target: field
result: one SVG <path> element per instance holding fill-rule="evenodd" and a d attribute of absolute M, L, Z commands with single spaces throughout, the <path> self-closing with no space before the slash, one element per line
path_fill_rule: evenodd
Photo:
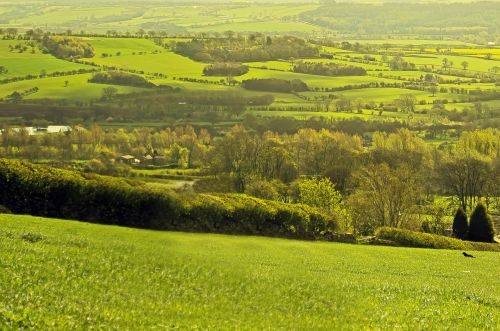
<path fill-rule="evenodd" d="M 115 87 L 118 95 L 146 91 L 139 87 L 88 83 L 94 71 L 116 70 L 140 75 L 157 86 L 166 86 L 200 95 L 207 91 L 235 91 L 246 97 L 272 95 L 275 101 L 257 105 L 249 104 L 239 111 L 207 114 L 206 110 L 183 102 L 169 106 L 169 114 L 152 114 L 156 105 L 141 105 L 156 119 L 132 120 L 129 115 L 102 116 L 95 120 L 107 126 L 142 126 L 158 127 L 170 123 L 225 127 L 244 120 L 243 114 L 251 113 L 269 122 L 269 117 L 289 117 L 300 121 L 320 117 L 334 121 L 354 118 L 404 122 L 413 118 L 418 119 L 420 125 L 465 125 L 466 120 L 497 119 L 500 70 L 499 59 L 500 49 L 496 37 L 471 31 L 484 31 L 489 21 L 478 22 L 477 30 L 460 20 L 450 26 L 434 18 L 422 25 L 429 29 L 444 24 L 444 35 L 417 33 L 417 27 L 410 27 L 405 33 L 397 29 L 413 24 L 402 16 L 389 32 L 371 33 L 361 27 L 370 5 L 360 6 L 353 4 L 306 4 L 291 0 L 284 3 L 208 3 L 200 0 L 197 5 L 159 4 L 132 1 L 124 5 L 113 3 L 64 4 L 34 1 L 28 5 L 13 6 L 11 2 L 0 3 L 0 30 L 0 98 L 7 108 L 11 102 L 100 107 L 104 101 L 102 88 Z M 300 37 L 317 50 L 303 57 L 284 54 L 277 56 L 251 56 L 242 60 L 214 56 L 222 48 L 237 53 L 248 47 L 266 48 L 264 44 L 247 43 L 254 38 L 286 36 Z M 37 28 L 63 34 L 90 44 L 96 54 L 92 57 L 75 60 L 63 60 L 44 53 L 24 31 Z M 302 80 L 309 87 L 307 92 L 279 93 L 271 90 L 250 92 L 241 86 L 245 79 Z M 328 76 L 309 70 L 312 74 L 293 72 L 299 62 L 317 62 L 342 67 L 359 67 L 353 76 L 343 71 L 341 76 Z M 202 71 L 209 63 L 256 61 L 243 63 L 249 67 L 248 73 L 238 76 L 205 76 Z M 202 39 L 215 49 L 185 53 L 176 48 L 176 42 L 188 42 L 194 39 Z M 348 18 L 337 20 L 331 6 L 349 15 L 359 18 L 360 26 L 343 31 L 353 23 Z M 134 108 L 131 96 L 125 101 L 103 107 Z M 401 106 L 401 100 L 411 95 L 415 105 L 409 108 Z M 391 66 L 391 62 L 399 57 L 410 66 Z M 466 112 L 464 116 L 440 112 L 453 109 Z M 460 35 L 453 29 L 465 28 L 467 35 Z M 351 105 L 336 107 L 346 98 Z M 22 101 L 14 100 L 15 92 L 20 93 Z M 19 29 L 13 37 L 6 30 Z M 188 112 L 175 118 L 177 112 Z M 378 22 L 374 30 L 382 28 Z M 372 8 L 375 15 L 378 5 Z M 113 121 L 104 123 L 109 117 Z"/>
<path fill-rule="evenodd" d="M 3 328 L 64 329 L 187 329 L 313 329 L 317 330 L 402 329 L 434 330 L 439 329 L 492 330 L 500 328 L 500 293 L 498 253 L 474 252 L 478 259 L 466 259 L 456 251 L 395 248 L 245 237 L 157 232 L 20 216 L 1 215 L 0 220 L 0 324 Z"/>
<path fill-rule="evenodd" d="M 60 77 L 43 78 L 34 80 L 27 80 L 0 85 L 0 98 L 3 98 L 16 91 L 21 92 L 28 90 L 35 87 L 39 88 L 38 92 L 26 96 L 25 99 L 63 99 L 80 101 L 95 100 L 101 97 L 103 88 L 112 86 L 113 85 L 89 83 L 88 80 L 93 75 L 89 74 L 83 74 L 79 75 L 75 75 Z M 122 86 L 114 86 L 119 93 L 129 93 L 142 90 L 141 88 Z M 65 87 L 66 80 L 69 84 Z"/>
<path fill-rule="evenodd" d="M 48 54 L 42 54 L 36 47 L 33 54 L 30 46 L 28 50 L 21 53 L 16 50 L 10 51 L 9 48 L 10 45 L 14 46 L 18 44 L 23 44 L 22 42 L 7 40 L 0 40 L 0 65 L 4 66 L 8 69 L 8 73 L 0 74 L 0 79 L 30 75 L 39 75 L 43 69 L 48 74 L 52 73 L 56 71 L 65 72 L 82 69 L 92 69 L 92 67 L 58 59 Z"/>

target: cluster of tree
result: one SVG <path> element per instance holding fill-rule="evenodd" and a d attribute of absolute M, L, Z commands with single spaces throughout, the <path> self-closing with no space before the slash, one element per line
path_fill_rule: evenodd
<path fill-rule="evenodd" d="M 260 127 L 261 123 L 248 117 L 244 122 L 256 130 L 250 131 L 238 125 L 218 139 L 212 139 L 207 130 L 196 131 L 190 127 L 154 131 L 150 129 L 104 131 L 100 128 L 76 129 L 69 133 L 49 134 L 30 136 L 27 130 L 4 129 L 1 135 L 1 154 L 8 157 L 38 159 L 93 160 L 94 169 L 104 168 L 115 161 L 119 155 L 128 154 L 139 156 L 155 153 L 164 156 L 168 163 L 180 167 L 210 169 L 214 183 L 226 182 L 224 191 L 246 192 L 261 197 L 269 197 L 283 201 L 297 201 L 313 204 L 310 197 L 299 201 L 295 183 L 304 177 L 328 178 L 339 192 L 343 204 L 336 213 L 349 214 L 345 226 L 361 233 L 371 233 L 378 226 L 421 228 L 416 225 L 419 214 L 431 214 L 435 212 L 422 209 L 429 197 L 437 194 L 451 197 L 465 210 L 470 210 L 482 200 L 491 208 L 498 208 L 500 168 L 500 132 L 496 129 L 463 132 L 456 143 L 439 146 L 427 144 L 408 129 L 400 129 L 393 133 L 375 132 L 369 142 L 360 136 L 335 131 L 294 128 L 295 133 L 283 134 L 269 132 L 258 133 L 275 126 L 281 128 L 297 123 L 275 119 L 272 126 Z M 374 128 L 365 128 L 358 122 L 337 123 L 336 130 L 363 132 Z"/>
<path fill-rule="evenodd" d="M 94 56 L 94 50 L 92 45 L 81 39 L 67 36 L 54 36 L 46 35 L 41 39 L 40 46 L 42 52 L 49 53 L 58 58 L 64 59 L 81 58 L 90 58 Z"/>
<path fill-rule="evenodd" d="M 130 86 L 148 88 L 156 87 L 156 85 L 150 82 L 143 77 L 138 75 L 126 72 L 120 71 L 109 71 L 105 72 L 98 72 L 93 75 L 89 80 L 89 82 L 96 83 L 117 85 Z"/>
<path fill-rule="evenodd" d="M 453 148 L 441 149 L 427 144 L 408 130 L 400 130 L 395 133 L 374 133 L 370 149 L 365 150 L 362 138 L 337 132 L 303 129 L 292 135 L 279 135 L 268 132 L 260 136 L 250 132 L 241 127 L 236 127 L 222 139 L 215 141 L 211 159 L 211 168 L 215 174 L 229 174 L 232 181 L 233 190 L 244 193 L 257 177 L 272 184 L 276 179 L 283 183 L 292 183 L 303 176 L 328 177 L 344 196 L 351 213 L 351 225 L 358 233 L 372 233 L 375 228 L 381 226 L 420 228 L 418 216 L 422 214 L 422 203 L 427 197 L 439 194 L 455 197 L 455 202 L 468 211 L 482 199 L 490 206 L 498 206 L 500 169 L 499 164 L 500 132 L 496 130 L 465 132 Z M 430 176 L 438 180 L 434 181 L 425 180 Z"/>
<path fill-rule="evenodd" d="M 6 74 L 8 73 L 8 69 L 4 66 L 0 66 L 0 74 Z"/>
<path fill-rule="evenodd" d="M 179 167 L 201 167 L 207 163 L 207 156 L 212 140 L 211 136 L 206 130 L 202 129 L 198 133 L 190 126 L 154 131 L 145 128 L 128 131 L 122 129 L 114 130 L 109 129 L 105 131 L 99 127 L 93 126 L 87 129 L 78 126 L 70 132 L 48 134 L 30 135 L 28 129 L 19 129 L 5 128 L 0 135 L 0 156 L 23 158 L 33 160 L 45 159 L 54 160 L 94 160 L 93 169 L 102 169 L 101 173 L 110 173 L 119 156 L 127 154 L 139 157 L 156 154 L 162 155 L 168 164 L 173 164 Z M 37 125 L 46 125 L 46 123 L 38 122 Z"/>
<path fill-rule="evenodd" d="M 494 242 L 495 230 L 491 216 L 488 214 L 487 209 L 481 202 L 476 207 L 472 213 L 470 219 L 470 224 L 466 214 L 462 208 L 458 209 L 454 217 L 453 224 L 453 235 L 459 239 L 483 242 Z"/>
<path fill-rule="evenodd" d="M 366 75 L 366 70 L 363 68 L 350 65 L 340 65 L 335 63 L 321 62 L 301 62 L 303 61 L 295 63 L 293 70 L 294 72 L 310 74 L 316 75 L 333 76 L 362 76 Z"/>
<path fill-rule="evenodd" d="M 389 62 L 390 67 L 391 69 L 396 71 L 400 70 L 403 71 L 407 70 L 412 71 L 417 69 L 415 64 L 406 61 L 400 56 L 394 56 Z"/>
<path fill-rule="evenodd" d="M 254 79 L 244 80 L 241 86 L 246 89 L 258 91 L 275 92 L 283 93 L 302 92 L 309 90 L 307 84 L 302 81 L 297 79 L 291 80 L 287 80 L 271 78 L 269 79 Z"/>
<path fill-rule="evenodd" d="M 240 76 L 246 74 L 249 70 L 248 66 L 238 63 L 217 63 L 207 66 L 203 70 L 203 74 L 206 76 Z"/>
<path fill-rule="evenodd" d="M 319 57 L 319 51 L 317 47 L 299 38 L 288 36 L 278 36 L 274 37 L 257 35 L 251 35 L 247 37 L 236 38 L 231 35 L 224 39 L 194 39 L 188 42 L 177 42 L 175 46 L 175 52 L 182 55 L 189 57 L 197 61 L 208 62 L 246 62 L 265 61 L 283 59 Z"/>

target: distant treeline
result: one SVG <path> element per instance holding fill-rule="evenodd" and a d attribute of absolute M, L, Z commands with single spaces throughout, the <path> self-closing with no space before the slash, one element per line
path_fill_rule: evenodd
<path fill-rule="evenodd" d="M 413 34 L 442 36 L 443 35 L 463 36 L 468 34 L 474 35 L 496 31 L 499 12 L 498 3 L 494 1 L 454 3 L 420 3 L 410 2 L 398 3 L 394 2 L 378 4 L 356 3 L 344 3 L 332 1 L 323 1 L 323 5 L 316 9 L 301 14 L 300 18 L 310 23 L 334 30 L 341 33 L 380 34 Z"/>
<path fill-rule="evenodd" d="M 156 87 L 156 85 L 150 82 L 143 77 L 138 75 L 126 72 L 120 71 L 110 71 L 106 72 L 99 72 L 94 74 L 92 78 L 89 79 L 89 82 L 95 83 L 108 84 L 128 86 L 140 87 L 149 88 Z"/>
<path fill-rule="evenodd" d="M 140 183 L 34 165 L 30 163 L 0 159 L 0 185 L 2 189 L 0 196 L 0 204 L 16 213 L 79 220 L 97 223 L 152 229 L 239 234 L 255 234 L 310 239 L 320 238 L 336 229 L 338 225 L 331 215 L 309 206 L 297 204 L 288 204 L 239 195 L 211 195 L 207 194 L 179 196 L 173 193 L 156 191 L 145 188 Z"/>
<path fill-rule="evenodd" d="M 179 54 L 186 56 L 197 61 L 208 62 L 244 62 L 265 61 L 283 59 L 319 57 L 319 48 L 299 38 L 287 36 L 273 37 L 267 36 L 267 37 L 251 35 L 247 38 L 207 39 L 197 39 L 187 42 L 177 42 L 174 50 Z"/>
<path fill-rule="evenodd" d="M 294 65 L 293 70 L 294 72 L 301 73 L 316 75 L 331 76 L 362 76 L 366 75 L 366 70 L 363 68 L 350 65 L 340 65 L 335 63 L 309 62 L 299 62 Z"/>
<path fill-rule="evenodd" d="M 271 78 L 267 79 L 254 79 L 244 80 L 242 83 L 242 87 L 249 90 L 261 91 L 276 92 L 280 93 L 303 92 L 309 90 L 307 84 L 302 81 L 297 79 L 291 80 L 286 80 Z"/>

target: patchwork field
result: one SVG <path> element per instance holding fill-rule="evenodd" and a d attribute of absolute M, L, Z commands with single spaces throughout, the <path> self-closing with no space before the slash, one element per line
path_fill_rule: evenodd
<path fill-rule="evenodd" d="M 416 117 L 431 123 L 436 119 L 429 115 L 436 108 L 448 110 L 479 109 L 476 101 L 485 104 L 486 113 L 498 111 L 499 47 L 494 43 L 475 43 L 448 36 L 437 37 L 414 34 L 374 35 L 369 37 L 361 31 L 350 34 L 337 33 L 345 21 L 337 21 L 338 26 L 326 24 L 331 18 L 323 17 L 326 21 L 310 19 L 308 13 L 323 9 L 323 4 L 306 4 L 294 2 L 279 4 L 245 4 L 241 3 L 184 5 L 140 5 L 133 3 L 121 6 L 110 3 L 105 5 L 49 4 L 35 1 L 32 5 L 15 8 L 9 3 L 0 3 L 0 12 L 4 13 L 0 26 L 4 30 L 0 43 L 0 99 L 7 101 L 16 92 L 20 93 L 25 103 L 48 98 L 54 103 L 83 102 L 90 104 L 102 102 L 103 88 L 114 87 L 118 94 L 137 92 L 144 89 L 122 84 L 94 84 L 87 82 L 93 74 L 87 72 L 116 70 L 136 74 L 156 85 L 168 86 L 185 91 L 236 91 L 245 96 L 273 95 L 274 101 L 263 107 L 249 106 L 247 110 L 262 117 L 278 115 L 301 119 L 322 116 L 334 119 L 360 117 L 368 120 L 393 119 L 404 120 L 408 118 L 400 103 L 401 98 L 413 96 L 412 118 Z M 244 75 L 204 76 L 203 69 L 212 62 L 231 62 L 231 59 L 222 60 L 205 49 L 189 54 L 176 50 L 176 42 L 189 42 L 196 38 L 207 42 L 220 51 L 240 52 L 245 50 L 245 41 L 263 37 L 262 42 L 251 47 L 260 47 L 276 36 L 297 35 L 318 51 L 314 56 L 277 56 L 263 57 L 253 54 L 250 59 L 268 58 L 273 60 L 242 63 L 250 68 Z M 42 52 L 35 42 L 21 33 L 28 29 L 49 27 L 92 46 L 95 55 L 91 58 L 81 58 L 77 61 L 63 60 Z M 243 80 L 271 78 L 289 81 L 300 80 L 308 86 L 308 92 L 279 93 L 274 90 L 252 91 L 242 88 Z M 302 62 L 317 63 L 341 68 L 356 67 L 367 72 L 342 75 L 309 74 L 294 72 L 294 67 Z M 344 97 L 352 104 L 342 112 L 333 111 L 338 99 Z M 235 119 L 231 112 L 217 120 L 232 123 Z M 399 112 L 378 112 L 385 107 L 398 108 Z M 205 123 L 208 118 L 199 118 L 189 123 Z M 12 29 L 18 29 L 16 37 L 10 35 Z M 401 63 L 394 65 L 395 60 L 406 62 L 407 68 Z"/>
<path fill-rule="evenodd" d="M 361 329 L 368 328 L 441 329 L 452 328 L 492 330 L 500 328 L 500 284 L 498 278 L 498 253 L 476 252 L 477 259 L 465 259 L 458 251 L 393 248 L 245 237 L 158 232 L 29 217 L 2 215 L 0 219 L 0 307 L 0 324 L 3 328 L 72 329 L 108 328 L 113 329 L 190 328 L 195 325 L 202 329 L 317 329 Z"/>

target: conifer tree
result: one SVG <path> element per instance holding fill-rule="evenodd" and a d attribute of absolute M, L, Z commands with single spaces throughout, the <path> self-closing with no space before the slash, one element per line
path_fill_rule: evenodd
<path fill-rule="evenodd" d="M 486 242 L 493 242 L 495 233 L 491 216 L 487 212 L 486 207 L 480 202 L 476 207 L 471 216 L 470 220 L 469 233 L 468 238 L 473 241 Z"/>
<path fill-rule="evenodd" d="M 463 240 L 466 239 L 469 228 L 467 217 L 467 216 L 462 208 L 459 208 L 456 213 L 454 217 L 453 224 L 453 234 L 455 237 Z"/>

